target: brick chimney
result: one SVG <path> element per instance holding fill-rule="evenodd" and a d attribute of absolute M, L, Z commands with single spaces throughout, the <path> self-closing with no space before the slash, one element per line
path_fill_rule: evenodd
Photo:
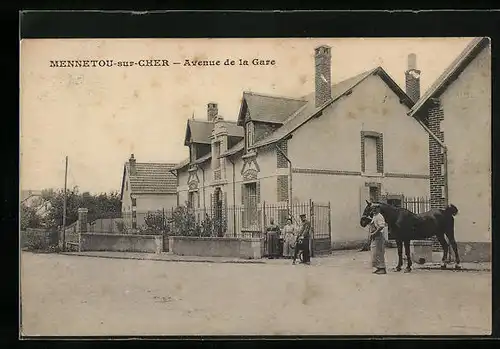
<path fill-rule="evenodd" d="M 406 92 L 409 97 L 415 102 L 419 101 L 420 95 L 420 75 L 421 71 L 417 69 L 417 59 L 416 54 L 412 53 L 408 55 L 407 67 L 407 71 L 405 72 Z"/>
<path fill-rule="evenodd" d="M 331 99 L 331 47 L 323 45 L 315 48 L 315 107 L 319 107 Z"/>
<path fill-rule="evenodd" d="M 135 176 L 137 174 L 136 165 L 136 159 L 134 158 L 134 154 L 131 154 L 129 161 L 130 175 Z"/>
<path fill-rule="evenodd" d="M 215 118 L 218 114 L 218 107 L 217 103 L 211 102 L 207 104 L 207 120 L 210 121 L 214 121 Z"/>

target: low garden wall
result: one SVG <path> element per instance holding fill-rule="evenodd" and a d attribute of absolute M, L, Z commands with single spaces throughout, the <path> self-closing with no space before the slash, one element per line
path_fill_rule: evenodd
<path fill-rule="evenodd" d="M 176 255 L 192 256 L 211 257 L 229 257 L 236 258 L 257 259 L 262 258 L 262 254 L 263 240 L 259 238 L 243 238 L 221 237 L 197 237 L 169 236 L 169 251 Z"/>
<path fill-rule="evenodd" d="M 42 251 L 51 252 L 56 250 L 58 246 L 59 236 L 58 231 L 56 230 L 39 229 L 27 228 L 26 230 L 19 232 L 21 233 L 20 240 L 21 248 L 25 250 L 36 251 Z"/>
<path fill-rule="evenodd" d="M 80 251 L 105 251 L 128 252 L 162 253 L 163 249 L 163 239 L 162 235 L 147 235 L 125 234 L 93 233 L 81 233 Z"/>

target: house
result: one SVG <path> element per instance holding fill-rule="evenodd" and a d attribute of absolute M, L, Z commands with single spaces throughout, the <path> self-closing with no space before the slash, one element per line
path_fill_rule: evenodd
<path fill-rule="evenodd" d="M 404 196 L 429 196 L 428 136 L 416 120 L 406 115 L 419 96 L 420 84 L 415 55 L 409 55 L 409 68 L 406 73 L 406 87 L 409 94 L 405 93 L 381 67 L 369 70 L 335 84 L 331 84 L 331 48 L 325 45 L 315 48 L 315 91 L 305 96 L 276 96 L 244 91 L 236 125 L 217 115 L 217 104 L 209 102 L 203 132 L 191 126 L 202 121 L 188 120 L 185 143 L 190 149 L 191 157 L 174 168 L 177 172 L 179 203 L 186 201 L 198 208 L 203 208 L 211 212 L 222 212 L 227 218 L 227 234 L 237 234 L 243 231 L 262 228 L 263 224 L 257 222 L 265 205 L 280 205 L 285 208 L 290 204 L 312 201 L 324 204 L 324 212 L 331 221 L 331 246 L 359 241 L 366 238 L 366 232 L 359 225 L 360 214 L 366 205 L 365 200 L 386 198 L 394 203 L 401 202 Z M 271 214 L 281 224 L 289 213 L 278 210 Z"/>
<path fill-rule="evenodd" d="M 170 163 L 137 163 L 132 153 L 128 162 L 124 163 L 121 190 L 122 213 L 124 217 L 130 217 L 130 224 L 133 229 L 138 228 L 144 223 L 144 218 L 148 212 L 162 210 L 169 212 L 177 205 L 177 183 L 175 175 L 171 171 L 176 164 Z"/>
<path fill-rule="evenodd" d="M 21 190 L 20 197 L 21 204 L 31 208 L 35 208 L 38 216 L 43 218 L 47 216 L 49 212 L 51 206 L 50 202 L 46 201 L 42 196 L 42 191 L 36 190 Z"/>
<path fill-rule="evenodd" d="M 460 211 L 455 220 L 455 234 L 462 257 L 466 251 L 469 258 L 491 259 L 491 76 L 491 63 L 490 40 L 486 38 L 475 38 L 441 75 L 408 113 L 420 122 L 429 135 L 430 193 L 432 207 L 440 208 L 453 203 Z"/>

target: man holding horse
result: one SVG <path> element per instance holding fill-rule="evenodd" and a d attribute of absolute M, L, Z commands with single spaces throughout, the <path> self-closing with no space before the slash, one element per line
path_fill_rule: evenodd
<path fill-rule="evenodd" d="M 370 246 L 372 254 L 372 265 L 374 269 L 373 273 L 378 274 L 386 274 L 385 253 L 385 243 L 388 239 L 387 225 L 383 216 L 380 211 L 379 206 L 374 209 L 374 214 L 371 223 L 369 224 L 370 238 Z"/>

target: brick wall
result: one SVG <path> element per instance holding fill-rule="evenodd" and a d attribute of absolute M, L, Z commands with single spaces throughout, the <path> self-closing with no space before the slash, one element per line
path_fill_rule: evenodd
<path fill-rule="evenodd" d="M 315 106 L 318 107 L 322 105 L 328 101 L 331 97 L 331 48 L 327 46 L 321 46 L 315 49 Z"/>
<path fill-rule="evenodd" d="M 420 97 L 420 78 L 412 75 L 412 71 L 413 72 L 417 74 L 420 75 L 420 71 L 418 70 L 414 70 L 410 71 L 406 71 L 405 74 L 406 93 L 415 103 Z"/>
<path fill-rule="evenodd" d="M 288 184 L 288 176 L 286 175 L 281 175 L 277 176 L 277 201 L 280 202 L 288 200 L 288 189 L 289 191 Z"/>
<path fill-rule="evenodd" d="M 288 168 L 288 162 L 281 152 L 280 153 L 277 149 L 276 154 L 277 152 L 277 168 Z M 288 156 L 288 151 L 287 141 L 281 141 L 283 142 L 279 142 L 278 145 L 283 152 L 284 154 Z"/>
<path fill-rule="evenodd" d="M 445 181 L 442 165 L 444 164 L 444 153 L 442 148 L 436 140 L 429 135 L 430 178 L 431 208 L 444 208 L 445 204 L 445 199 L 443 193 Z M 434 101 L 428 112 L 428 117 L 426 121 L 427 126 L 433 134 L 437 136 L 444 143 L 444 134 L 441 130 L 441 121 L 444 120 L 444 113 L 439 101 Z"/>

